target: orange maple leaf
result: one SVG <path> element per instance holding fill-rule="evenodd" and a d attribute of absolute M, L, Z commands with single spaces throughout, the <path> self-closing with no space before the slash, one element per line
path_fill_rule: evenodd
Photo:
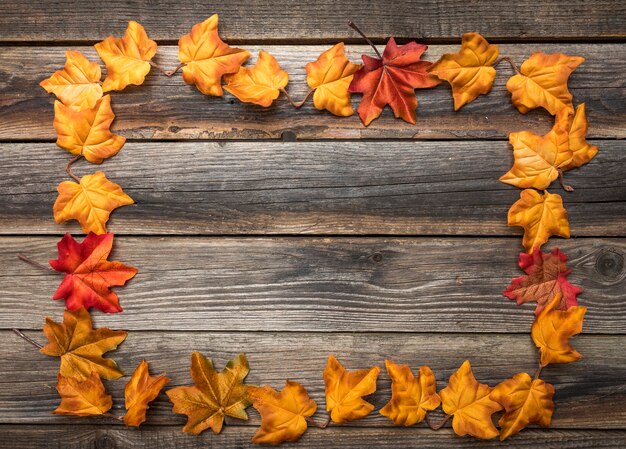
<path fill-rule="evenodd" d="M 148 408 L 148 404 L 155 399 L 163 388 L 171 380 L 163 375 L 155 376 L 150 376 L 148 363 L 143 359 L 136 369 L 125 387 L 125 407 L 127 411 L 124 417 L 124 422 L 126 426 L 138 426 L 146 420 L 146 413 Z"/>
<path fill-rule="evenodd" d="M 243 102 L 253 103 L 265 107 L 269 107 L 288 83 L 288 74 L 280 66 L 274 57 L 270 53 L 260 50 L 258 60 L 253 67 L 240 67 L 237 73 L 225 76 L 225 80 L 228 84 L 223 88 Z"/>
<path fill-rule="evenodd" d="M 105 414 L 112 406 L 112 399 L 111 395 L 107 394 L 99 375 L 93 371 L 89 376 L 82 380 L 57 374 L 58 382 L 56 387 L 61 397 L 61 403 L 52 413 L 57 414 L 79 416 L 95 416 Z"/>
<path fill-rule="evenodd" d="M 569 140 L 569 148 L 572 153 L 572 159 L 566 164 L 564 164 L 560 167 L 564 172 L 581 166 L 589 162 L 598 152 L 598 147 L 590 144 L 586 141 L 586 137 L 588 126 L 585 109 L 585 103 L 581 103 L 577 108 L 573 118 L 570 117 L 568 136 Z"/>
<path fill-rule="evenodd" d="M 237 48 L 232 48 L 222 41 L 218 34 L 218 15 L 214 14 L 203 22 L 193 26 L 191 32 L 179 39 L 179 48 L 178 59 L 185 65 L 182 72 L 184 81 L 188 84 L 194 84 L 204 95 L 222 96 L 221 79 L 223 75 L 237 72 L 242 64 L 250 57 L 250 52 Z"/>

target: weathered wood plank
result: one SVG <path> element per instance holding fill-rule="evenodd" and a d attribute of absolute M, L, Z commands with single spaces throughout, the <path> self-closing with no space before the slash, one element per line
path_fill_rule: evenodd
<path fill-rule="evenodd" d="M 146 27 L 150 36 L 156 39 L 176 40 L 194 24 L 214 13 L 220 13 L 221 33 L 225 38 L 238 41 L 263 40 L 292 42 L 296 40 L 324 41 L 357 36 L 347 25 L 348 20 L 354 20 L 372 38 L 382 39 L 392 35 L 399 37 L 421 37 L 437 39 L 457 38 L 462 32 L 477 31 L 499 39 L 596 39 L 624 37 L 624 23 L 626 12 L 623 2 L 616 0 L 597 0 L 592 3 L 581 0 L 571 0 L 566 7 L 556 0 L 548 0 L 537 4 L 520 1 L 504 3 L 492 0 L 469 4 L 461 1 L 428 0 L 424 1 L 347 0 L 340 2 L 322 0 L 312 3 L 291 0 L 285 1 L 272 0 L 260 1 L 231 0 L 207 7 L 206 3 L 198 1 L 178 1 L 112 0 L 104 4 L 93 2 L 67 1 L 48 4 L 31 0 L 18 3 L 2 0 L 0 6 L 3 12 L 0 22 L 0 41 L 60 40 L 67 41 L 103 39 L 111 33 L 122 34 L 128 20 L 137 20 Z"/>
<path fill-rule="evenodd" d="M 532 304 L 520 308 L 501 294 L 511 278 L 522 274 L 516 265 L 519 243 L 516 239 L 430 238 L 377 239 L 249 238 L 117 238 L 113 257 L 138 268 L 140 273 L 125 287 L 117 289 L 124 312 L 120 314 L 96 314 L 100 324 L 132 330 L 150 330 L 287 331 L 292 330 L 325 332 L 348 331 L 443 332 L 519 332 L 527 335 L 534 317 Z M 570 281 L 584 289 L 580 302 L 589 307 L 585 321 L 585 333 L 626 333 L 626 269 L 624 265 L 626 243 L 624 239 L 580 239 L 557 242 L 569 257 Z M 19 251 L 41 262 L 56 258 L 56 238 L 5 238 L 1 238 L 0 311 L 0 328 L 40 329 L 45 315 L 60 318 L 64 303 L 51 300 L 61 278 L 19 261 L 16 256 Z"/>
<path fill-rule="evenodd" d="M 550 128 L 552 119 L 545 111 L 535 111 L 523 117 L 510 103 L 510 96 L 505 88 L 506 81 L 513 72 L 506 64 L 501 64 L 493 91 L 455 113 L 453 109 L 449 86 L 445 83 L 435 89 L 419 90 L 418 124 L 413 125 L 394 119 L 388 107 L 381 118 L 365 128 L 357 117 L 339 118 L 315 109 L 310 101 L 301 110 L 295 110 L 282 97 L 269 109 L 239 102 L 227 92 L 224 98 L 207 97 L 184 83 L 180 75 L 168 79 L 156 72 L 149 75 L 144 86 L 129 88 L 120 93 L 113 93 L 113 106 L 118 116 L 113 128 L 126 137 L 140 139 L 263 139 L 287 137 L 303 139 L 332 138 L 352 139 L 359 138 L 457 139 L 506 139 L 509 132 L 530 129 L 542 132 Z M 39 82 L 64 65 L 66 47 L 4 47 L 0 52 L 0 140 L 56 139 L 53 127 L 53 97 L 38 86 Z M 614 74 L 626 71 L 626 47 L 620 44 L 533 44 L 529 45 L 501 45 L 501 53 L 512 56 L 519 64 L 535 51 L 560 52 L 585 56 L 586 62 L 572 74 L 569 85 L 576 103 L 586 102 L 590 136 L 598 138 L 626 138 L 625 79 Z M 255 55 L 261 47 L 274 54 L 290 76 L 289 91 L 297 98 L 302 98 L 308 89 L 306 84 L 305 63 L 314 60 L 328 46 L 276 46 L 248 47 Z M 164 67 L 177 66 L 177 46 L 160 47 L 156 60 Z M 443 53 L 456 51 L 459 46 L 430 46 L 426 59 L 435 60 Z M 359 61 L 361 53 L 373 53 L 367 46 L 347 46 L 348 53 L 352 60 Z M 94 60 L 99 60 L 93 47 L 76 47 Z M 353 103 L 356 108 L 361 97 L 354 95 Z"/>
<path fill-rule="evenodd" d="M 172 381 L 169 387 L 191 383 L 189 372 L 189 355 L 197 349 L 214 360 L 216 366 L 221 367 L 237 353 L 246 350 L 251 369 L 247 382 L 254 385 L 267 384 L 281 388 L 287 378 L 302 383 L 319 406 L 319 420 L 324 418 L 324 388 L 322 374 L 329 353 L 334 353 L 349 370 L 377 365 L 382 367 L 386 356 L 398 363 L 408 363 L 415 369 L 422 364 L 428 364 L 434 371 L 440 388 L 444 387 L 449 377 L 466 358 L 470 358 L 477 380 L 492 385 L 520 371 L 534 372 L 537 362 L 537 352 L 528 335 L 488 334 L 421 334 L 357 333 L 324 335 L 298 332 L 275 333 L 141 332 L 132 332 L 116 352 L 109 354 L 129 375 L 142 358 L 149 360 L 153 373 L 166 372 Z M 626 353 L 614 350 L 626 344 L 625 336 L 595 336 L 582 334 L 572 342 L 585 358 L 576 363 L 545 368 L 542 374 L 544 380 L 556 386 L 556 407 L 552 424 L 554 428 L 607 429 L 626 429 L 626 410 L 622 405 L 626 399 Z M 89 423 L 86 419 L 51 415 L 50 411 L 58 405 L 58 395 L 55 388 L 58 359 L 39 354 L 33 347 L 9 331 L 0 331 L 3 344 L 0 350 L 0 359 L 11 362 L 0 365 L 0 423 L 44 423 L 59 424 L 76 422 Z M 185 417 L 171 413 L 171 405 L 166 395 L 162 393 L 151 406 L 148 424 L 183 424 Z M 367 399 L 379 409 L 390 399 L 389 379 L 383 368 L 378 383 L 378 390 Z M 123 389 L 128 377 L 105 383 L 115 399 L 114 412 L 123 415 Z M 375 412 L 352 425 L 370 427 L 390 427 L 392 422 Z M 251 414 L 250 421 L 237 424 L 259 425 L 258 414 Z M 27 332 L 36 340 L 45 341 L 41 333 Z M 101 418 L 94 418 L 90 423 L 103 423 Z"/>

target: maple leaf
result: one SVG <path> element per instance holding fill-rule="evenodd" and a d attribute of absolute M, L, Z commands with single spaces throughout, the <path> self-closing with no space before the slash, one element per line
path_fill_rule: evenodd
<path fill-rule="evenodd" d="M 98 100 L 93 108 L 86 108 L 79 110 L 63 105 L 60 101 L 55 101 L 55 110 L 54 127 L 58 136 L 56 143 L 59 147 L 65 149 L 75 155 L 82 155 L 90 162 L 97 164 L 102 163 L 104 159 L 111 157 L 118 153 L 125 143 L 125 137 L 113 134 L 109 129 L 115 117 L 110 105 L 110 96 L 106 95 L 102 99 Z"/>
<path fill-rule="evenodd" d="M 427 50 L 428 46 L 412 42 L 398 47 L 394 38 L 390 38 L 382 55 L 382 59 L 373 58 L 362 54 L 363 67 L 354 73 L 354 77 L 349 87 L 349 91 L 353 93 L 358 92 L 364 94 L 358 109 L 359 116 L 366 127 L 380 115 L 385 106 L 389 105 L 393 111 L 396 118 L 400 118 L 412 124 L 416 124 L 416 110 L 418 104 L 414 89 L 434 87 L 441 82 L 436 77 L 428 73 L 433 63 L 420 60 L 423 53 Z"/>
<path fill-rule="evenodd" d="M 512 95 L 512 102 L 521 113 L 525 114 L 531 110 L 540 107 L 545 108 L 550 114 L 555 115 L 563 108 L 573 112 L 572 96 L 568 89 L 567 82 L 570 75 L 578 66 L 584 62 L 584 58 L 576 56 L 570 56 L 561 53 L 547 54 L 540 52 L 535 52 L 521 66 L 520 73 L 511 77 L 506 84 L 507 89 Z"/>
<path fill-rule="evenodd" d="M 113 90 L 122 90 L 129 85 L 142 85 L 151 68 L 150 61 L 157 52 L 157 43 L 149 38 L 143 27 L 135 21 L 129 21 L 127 29 L 122 39 L 110 36 L 103 41 L 94 45 L 100 57 L 105 63 L 107 70 L 107 75 L 101 88 L 106 92 Z"/>
<path fill-rule="evenodd" d="M 56 387 L 61 397 L 61 403 L 52 413 L 57 414 L 79 416 L 95 416 L 105 414 L 112 406 L 112 399 L 111 395 L 107 394 L 99 375 L 93 371 L 89 376 L 82 380 L 57 374 L 58 382 Z"/>
<path fill-rule="evenodd" d="M 586 137 L 588 126 L 585 109 L 585 103 L 581 103 L 577 108 L 574 116 L 569 125 L 569 131 L 568 135 L 569 141 L 569 149 L 572 153 L 572 158 L 568 163 L 564 164 L 560 167 L 564 172 L 584 165 L 590 161 L 598 153 L 598 147 L 591 145 L 586 141 Z"/>
<path fill-rule="evenodd" d="M 57 188 L 59 195 L 56 200 L 53 209 L 54 217 L 57 224 L 73 219 L 77 220 L 81 225 L 83 232 L 87 233 L 92 232 L 98 234 L 107 233 L 106 225 L 110 214 L 116 208 L 134 203 L 133 199 L 124 193 L 119 185 L 108 180 L 103 172 L 97 172 L 91 175 L 86 175 L 81 178 L 79 183 L 72 181 L 65 181 L 60 183 Z"/>
<path fill-rule="evenodd" d="M 226 415 L 243 420 L 248 419 L 245 409 L 251 404 L 243 382 L 249 371 L 248 363 L 246 357 L 242 354 L 230 361 L 221 373 L 214 370 L 211 360 L 206 359 L 200 352 L 193 352 L 191 360 L 191 376 L 196 386 L 182 386 L 171 389 L 166 392 L 173 404 L 173 412 L 188 415 L 188 420 L 182 431 L 194 434 L 198 434 L 210 427 L 214 433 L 220 433 Z"/>
<path fill-rule="evenodd" d="M 583 319 L 587 309 L 583 306 L 572 306 L 565 311 L 556 309 L 561 302 L 561 295 L 557 294 L 554 298 L 542 311 L 536 318 L 532 326 L 531 334 L 536 346 L 540 349 L 541 361 L 541 365 L 545 366 L 549 364 L 568 363 L 579 360 L 582 356 L 569 343 L 569 338 L 582 332 Z"/>
<path fill-rule="evenodd" d="M 376 381 L 380 371 L 380 367 L 374 367 L 367 369 L 348 372 L 334 356 L 330 354 L 323 376 L 325 384 L 326 409 L 330 414 L 332 420 L 338 424 L 353 420 L 360 419 L 368 415 L 375 407 L 361 397 L 369 395 L 376 391 Z"/>
<path fill-rule="evenodd" d="M 66 53 L 66 62 L 63 70 L 56 71 L 52 76 L 40 82 L 40 86 L 45 89 L 48 93 L 53 93 L 63 104 L 80 109 L 85 108 L 93 108 L 98 100 L 102 97 L 103 91 L 100 84 L 101 72 L 100 66 L 96 63 L 89 61 L 85 56 L 78 52 L 68 50 Z"/>
<path fill-rule="evenodd" d="M 125 407 L 127 411 L 124 417 L 124 422 L 126 426 L 137 426 L 146 421 L 146 413 L 148 408 L 148 404 L 155 399 L 163 388 L 171 380 L 163 375 L 155 376 L 150 376 L 148 363 L 143 359 L 134 372 L 131 378 L 125 387 Z"/>
<path fill-rule="evenodd" d="M 538 315 L 556 294 L 561 294 L 561 300 L 557 307 L 561 310 L 566 310 L 570 307 L 578 305 L 577 295 L 581 293 L 582 289 L 569 283 L 567 276 L 572 272 L 566 267 L 567 256 L 557 248 L 553 249 L 551 253 L 545 253 L 537 248 L 529 254 L 520 253 L 519 260 L 519 265 L 526 275 L 515 278 L 502 294 L 512 300 L 515 300 L 518 305 L 533 301 L 537 303 L 535 314 Z"/>
<path fill-rule="evenodd" d="M 66 377 L 74 377 L 81 381 L 89 378 L 95 372 L 105 379 L 116 379 L 123 376 L 123 372 L 119 368 L 114 360 L 102 358 L 103 354 L 114 349 L 126 339 L 127 331 L 116 331 L 106 328 L 93 329 L 91 317 L 85 307 L 74 311 L 65 310 L 62 324 L 57 323 L 47 316 L 43 331 L 50 342 L 39 351 L 45 355 L 61 357 L 60 374 Z"/>
<path fill-rule="evenodd" d="M 315 62 L 306 63 L 307 83 L 311 89 L 315 89 L 313 96 L 314 106 L 319 110 L 326 110 L 337 116 L 351 116 L 354 112 L 351 104 L 349 86 L 352 81 L 354 73 L 362 67 L 360 64 L 355 64 L 349 61 L 344 52 L 344 43 L 340 42 L 321 54 Z"/>
<path fill-rule="evenodd" d="M 252 443 L 277 444 L 285 441 L 292 442 L 298 441 L 307 428 L 306 418 L 311 416 L 317 411 L 317 404 L 309 396 L 305 388 L 299 383 L 287 380 L 283 389 L 279 392 L 268 386 L 258 387 L 248 387 L 248 392 L 253 406 L 261 415 L 261 426 L 252 439 Z"/>
<path fill-rule="evenodd" d="M 448 81 L 452 89 L 455 111 L 459 110 L 462 106 L 474 100 L 480 95 L 485 95 L 490 92 L 497 72 L 493 66 L 499 54 L 498 46 L 489 44 L 485 38 L 477 33 L 467 33 L 462 36 L 462 46 L 458 53 L 445 54 L 431 67 L 430 72 L 442 80 Z"/>
<path fill-rule="evenodd" d="M 557 194 L 551 194 L 546 191 L 544 195 L 532 189 L 525 189 L 520 194 L 520 199 L 511 206 L 508 213 L 508 226 L 521 226 L 524 230 L 523 245 L 530 254 L 534 248 L 539 248 L 548 240 L 551 235 L 557 235 L 566 238 L 570 238 L 570 233 L 567 213 L 563 207 L 562 198 Z"/>
<path fill-rule="evenodd" d="M 280 67 L 274 56 L 264 51 L 260 51 L 257 63 L 252 67 L 240 67 L 237 73 L 225 76 L 225 80 L 228 84 L 223 88 L 243 102 L 253 103 L 265 107 L 269 107 L 276 98 L 280 95 L 280 91 L 288 84 L 288 74 L 283 70 Z"/>
<path fill-rule="evenodd" d="M 379 412 L 393 421 L 396 425 L 411 426 L 424 420 L 428 411 L 436 409 L 442 401 L 436 391 L 436 379 L 431 369 L 427 366 L 420 367 L 418 375 L 414 376 L 408 365 L 398 365 L 386 359 L 386 368 L 392 383 L 392 398 Z"/>
<path fill-rule="evenodd" d="M 544 427 L 550 426 L 554 405 L 552 398 L 555 392 L 554 387 L 540 379 L 533 379 L 526 373 L 518 373 L 511 378 L 502 382 L 494 388 L 489 398 L 498 403 L 504 408 L 505 412 L 498 422 L 501 429 L 500 440 L 502 441 L 519 432 L 530 424 L 538 424 Z"/>
<path fill-rule="evenodd" d="M 493 389 L 485 384 L 481 384 L 475 379 L 469 361 L 465 360 L 461 366 L 450 378 L 447 387 L 440 391 L 443 411 L 447 414 L 453 416 L 452 426 L 455 433 L 460 436 L 469 435 L 483 439 L 495 438 L 499 433 L 493 424 L 491 415 L 503 408 L 500 404 L 490 399 L 489 395 Z"/>
<path fill-rule="evenodd" d="M 223 75 L 237 72 L 242 64 L 250 57 L 250 53 L 244 49 L 232 48 L 222 41 L 218 34 L 218 15 L 214 14 L 203 22 L 193 26 L 191 32 L 179 39 L 179 48 L 178 59 L 185 65 L 182 72 L 184 81 L 188 84 L 194 84 L 204 95 L 222 96 L 221 79 Z"/>

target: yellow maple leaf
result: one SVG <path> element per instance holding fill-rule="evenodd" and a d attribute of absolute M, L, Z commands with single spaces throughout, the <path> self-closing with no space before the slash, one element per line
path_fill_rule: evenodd
<path fill-rule="evenodd" d="M 314 90 L 313 97 L 314 106 L 319 110 L 327 110 L 337 116 L 350 116 L 354 114 L 350 99 L 351 95 L 348 88 L 353 78 L 354 73 L 361 68 L 361 64 L 355 64 L 349 61 L 344 52 L 344 43 L 340 42 L 321 54 L 315 62 L 306 63 L 307 83 Z"/>
<path fill-rule="evenodd" d="M 93 108 L 98 100 L 102 97 L 103 91 L 100 84 L 101 72 L 100 66 L 96 63 L 89 61 L 85 56 L 78 52 L 68 50 L 66 53 L 66 62 L 63 70 L 57 71 L 50 77 L 40 82 L 40 86 L 44 88 L 48 93 L 52 93 L 65 105 L 79 109 L 86 108 Z"/>
<path fill-rule="evenodd" d="M 214 14 L 203 22 L 193 26 L 191 32 L 179 39 L 179 48 L 178 59 L 185 65 L 182 72 L 184 81 L 189 84 L 194 84 L 204 95 L 222 96 L 221 79 L 223 75 L 237 72 L 239 68 L 251 55 L 248 51 L 237 48 L 232 48 L 222 41 L 218 34 L 218 15 Z"/>
<path fill-rule="evenodd" d="M 97 416 L 105 413 L 112 408 L 112 399 L 111 395 L 107 394 L 99 375 L 93 371 L 89 376 L 82 380 L 57 374 L 58 382 L 56 387 L 61 397 L 61 403 L 52 413 L 57 414 L 79 416 Z"/>
<path fill-rule="evenodd" d="M 433 65 L 429 71 L 440 79 L 448 81 L 451 86 L 455 111 L 478 97 L 489 93 L 497 72 L 493 66 L 498 56 L 499 52 L 497 45 L 489 44 L 485 38 L 477 33 L 467 33 L 462 36 L 462 46 L 458 53 L 445 54 Z"/>
<path fill-rule="evenodd" d="M 584 165 L 590 161 L 598 152 L 598 146 L 590 145 L 586 140 L 588 125 L 585 108 L 585 103 L 581 103 L 576 109 L 574 117 L 570 120 L 569 129 L 569 148 L 572 153 L 572 159 L 567 163 L 562 165 L 561 168 L 564 172 Z"/>
<path fill-rule="evenodd" d="M 122 90 L 129 85 L 142 85 L 151 68 L 150 61 L 157 52 L 157 43 L 149 38 L 143 27 L 135 21 L 129 21 L 127 29 L 122 39 L 110 36 L 103 41 L 95 44 L 96 51 L 105 63 L 107 70 L 107 75 L 101 88 L 106 92 L 113 90 Z"/>
<path fill-rule="evenodd" d="M 170 379 L 163 375 L 155 376 L 150 376 L 148 363 L 144 360 L 141 361 L 126 385 L 124 389 L 126 414 L 124 416 L 124 422 L 126 426 L 138 426 L 146 420 L 146 414 L 149 402 L 153 401 Z"/>
<path fill-rule="evenodd" d="M 269 107 L 288 83 L 288 74 L 283 70 L 280 67 L 274 56 L 264 51 L 260 51 L 257 63 L 252 67 L 240 67 L 237 73 L 225 76 L 225 80 L 228 84 L 223 88 L 243 102 L 253 103 L 265 107 Z"/>
<path fill-rule="evenodd" d="M 116 208 L 134 203 L 131 197 L 124 193 L 119 185 L 108 180 L 103 172 L 97 172 L 91 175 L 86 175 L 81 178 L 79 183 L 72 181 L 65 181 L 60 183 L 57 188 L 59 194 L 53 207 L 54 218 L 57 224 L 72 219 L 77 220 L 81 225 L 83 232 L 88 233 L 102 234 L 107 232 L 106 226 L 110 213 Z"/>

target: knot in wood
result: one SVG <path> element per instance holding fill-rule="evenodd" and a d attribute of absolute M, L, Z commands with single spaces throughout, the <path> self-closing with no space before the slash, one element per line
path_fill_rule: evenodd
<path fill-rule="evenodd" d="M 612 279 L 618 279 L 623 274 L 624 266 L 624 256 L 613 249 L 609 249 L 601 252 L 601 254 L 597 257 L 595 265 L 595 270 L 603 276 Z"/>
<path fill-rule="evenodd" d="M 381 253 L 380 253 L 377 252 L 372 255 L 372 259 L 373 261 L 378 263 L 382 261 L 383 259 L 383 257 Z"/>
<path fill-rule="evenodd" d="M 111 436 L 106 434 L 101 434 L 103 435 L 98 435 L 95 440 L 94 445 L 95 449 L 115 449 L 117 448 L 116 444 L 114 440 Z"/>

